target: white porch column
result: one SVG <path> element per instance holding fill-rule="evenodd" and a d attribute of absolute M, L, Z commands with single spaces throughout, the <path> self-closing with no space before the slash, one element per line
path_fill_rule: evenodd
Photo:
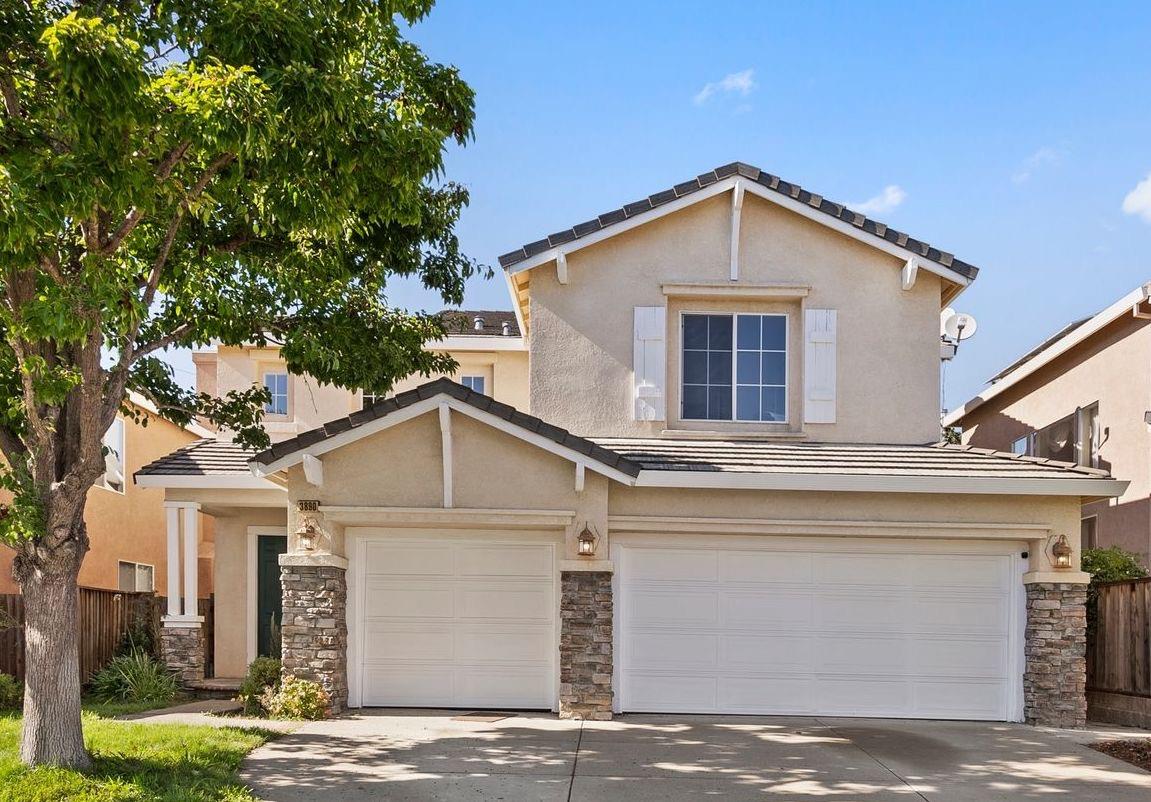
<path fill-rule="evenodd" d="M 180 504 L 165 502 L 167 525 L 167 617 L 172 618 L 179 617 L 181 613 L 180 588 Z"/>
<path fill-rule="evenodd" d="M 198 616 L 198 541 L 199 535 L 198 522 L 199 504 L 189 504 L 183 508 L 184 568 L 184 574 L 183 613 L 185 618 L 193 618 Z"/>

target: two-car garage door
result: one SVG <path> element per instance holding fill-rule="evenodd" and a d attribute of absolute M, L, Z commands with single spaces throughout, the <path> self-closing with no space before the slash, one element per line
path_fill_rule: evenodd
<path fill-rule="evenodd" d="M 1019 669 L 1018 551 L 1009 545 L 954 547 L 869 540 L 713 537 L 701 540 L 624 541 L 615 548 L 616 703 L 624 712 L 837 715 L 1003 720 L 1017 718 Z M 351 640 L 352 705 L 553 709 L 558 685 L 556 544 L 539 542 L 483 542 L 431 535 L 421 538 L 357 537 L 349 627 Z"/>
<path fill-rule="evenodd" d="M 619 701 L 625 711 L 718 713 L 809 714 L 1002 720 L 1013 718 L 1012 651 L 1014 616 L 1012 555 L 1001 546 L 998 553 L 946 553 L 929 549 L 909 554 L 906 545 L 889 548 L 863 541 L 841 541 L 841 546 L 792 540 L 789 546 L 660 547 L 627 547 L 617 550 Z"/>

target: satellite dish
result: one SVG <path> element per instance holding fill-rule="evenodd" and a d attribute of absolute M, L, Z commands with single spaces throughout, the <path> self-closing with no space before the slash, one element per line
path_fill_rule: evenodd
<path fill-rule="evenodd" d="M 974 317 L 964 313 L 953 313 L 942 320 L 943 335 L 956 343 L 970 338 L 977 332 L 977 322 Z"/>
<path fill-rule="evenodd" d="M 949 318 L 954 317 L 956 314 L 955 310 L 951 307 L 947 307 L 942 310 L 940 314 L 940 337 L 947 337 L 946 324 Z"/>

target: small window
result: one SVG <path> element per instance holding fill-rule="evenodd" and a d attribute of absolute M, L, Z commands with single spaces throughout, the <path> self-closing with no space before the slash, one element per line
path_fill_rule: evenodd
<path fill-rule="evenodd" d="M 460 383 L 477 393 L 486 394 L 485 387 L 485 377 L 481 375 L 464 375 L 460 377 Z"/>
<path fill-rule="evenodd" d="M 271 394 L 271 399 L 265 406 L 265 413 L 273 415 L 288 415 L 288 374 L 284 372 L 265 372 L 263 378 L 264 385 Z"/>
<path fill-rule="evenodd" d="M 125 483 L 125 469 L 124 465 L 125 443 L 125 424 L 123 418 L 117 418 L 108 429 L 102 440 L 104 455 L 105 471 L 96 484 L 119 493 L 124 493 Z"/>
<path fill-rule="evenodd" d="M 1022 456 L 1030 455 L 1031 450 L 1031 443 L 1032 439 L 1031 434 L 1014 440 L 1011 449 L 1014 454 Z"/>
<path fill-rule="evenodd" d="M 1097 547 L 1097 515 L 1081 519 L 1081 549 L 1093 549 Z"/>
<path fill-rule="evenodd" d="M 722 315 L 684 314 L 682 321 L 682 378 L 681 415 L 684 420 L 709 420 L 782 423 L 787 421 L 787 317 L 779 314 L 752 314 Z"/>
<path fill-rule="evenodd" d="M 118 562 L 118 589 L 127 592 L 152 592 L 154 588 L 154 569 L 152 565 L 123 561 Z"/>

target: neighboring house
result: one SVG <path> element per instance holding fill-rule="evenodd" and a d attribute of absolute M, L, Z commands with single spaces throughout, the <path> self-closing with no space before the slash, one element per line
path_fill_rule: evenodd
<path fill-rule="evenodd" d="M 216 517 L 216 661 L 218 673 L 239 676 L 248 660 L 272 645 L 276 605 L 281 605 L 284 670 L 325 683 L 335 705 L 553 709 L 562 715 L 602 719 L 621 712 L 815 714 L 1083 723 L 1085 575 L 1077 569 L 1081 500 L 1118 496 L 1125 486 L 1099 470 L 939 444 L 939 311 L 976 278 L 975 266 L 746 164 L 730 164 L 502 256 L 529 370 L 514 407 L 498 375 L 486 395 L 447 379 L 432 380 L 349 414 L 353 400 L 320 427 L 317 408 L 298 409 L 302 393 L 328 392 L 291 376 L 271 449 L 252 455 L 227 442 L 204 441 L 138 470 L 138 484 L 165 488 L 166 500 Z M 173 614 L 164 630 L 173 665 L 195 677 L 196 621 Z M 263 353 L 226 355 L 220 350 L 217 388 L 268 380 Z M 484 354 L 500 336 L 474 337 Z"/>
<path fill-rule="evenodd" d="M 85 509 L 85 517 L 90 545 L 79 575 L 79 584 L 86 587 L 128 591 L 167 591 L 167 530 L 163 491 L 137 486 L 130 478 L 135 471 L 174 450 L 211 434 L 197 425 L 183 428 L 158 416 L 156 407 L 134 392 L 126 402 L 148 421 L 146 425 L 120 415 L 104 437 L 106 472 L 89 492 Z M 208 520 L 202 525 L 197 564 L 199 597 L 207 597 L 212 593 L 213 571 L 212 521 Z M 0 545 L 0 594 L 20 593 L 19 588 L 12 577 L 11 567 L 14 553 L 10 548 Z"/>
<path fill-rule="evenodd" d="M 1140 555 L 1146 565 L 1151 558 L 1151 299 L 1151 283 L 1137 288 L 1092 317 L 1074 321 L 992 377 L 987 388 L 945 417 L 945 425 L 961 427 L 963 443 L 1107 470 L 1116 477 L 1130 482 L 1126 492 L 1117 498 L 1094 501 L 1083 506 L 1081 528 L 1084 546 L 1118 546 Z"/>

